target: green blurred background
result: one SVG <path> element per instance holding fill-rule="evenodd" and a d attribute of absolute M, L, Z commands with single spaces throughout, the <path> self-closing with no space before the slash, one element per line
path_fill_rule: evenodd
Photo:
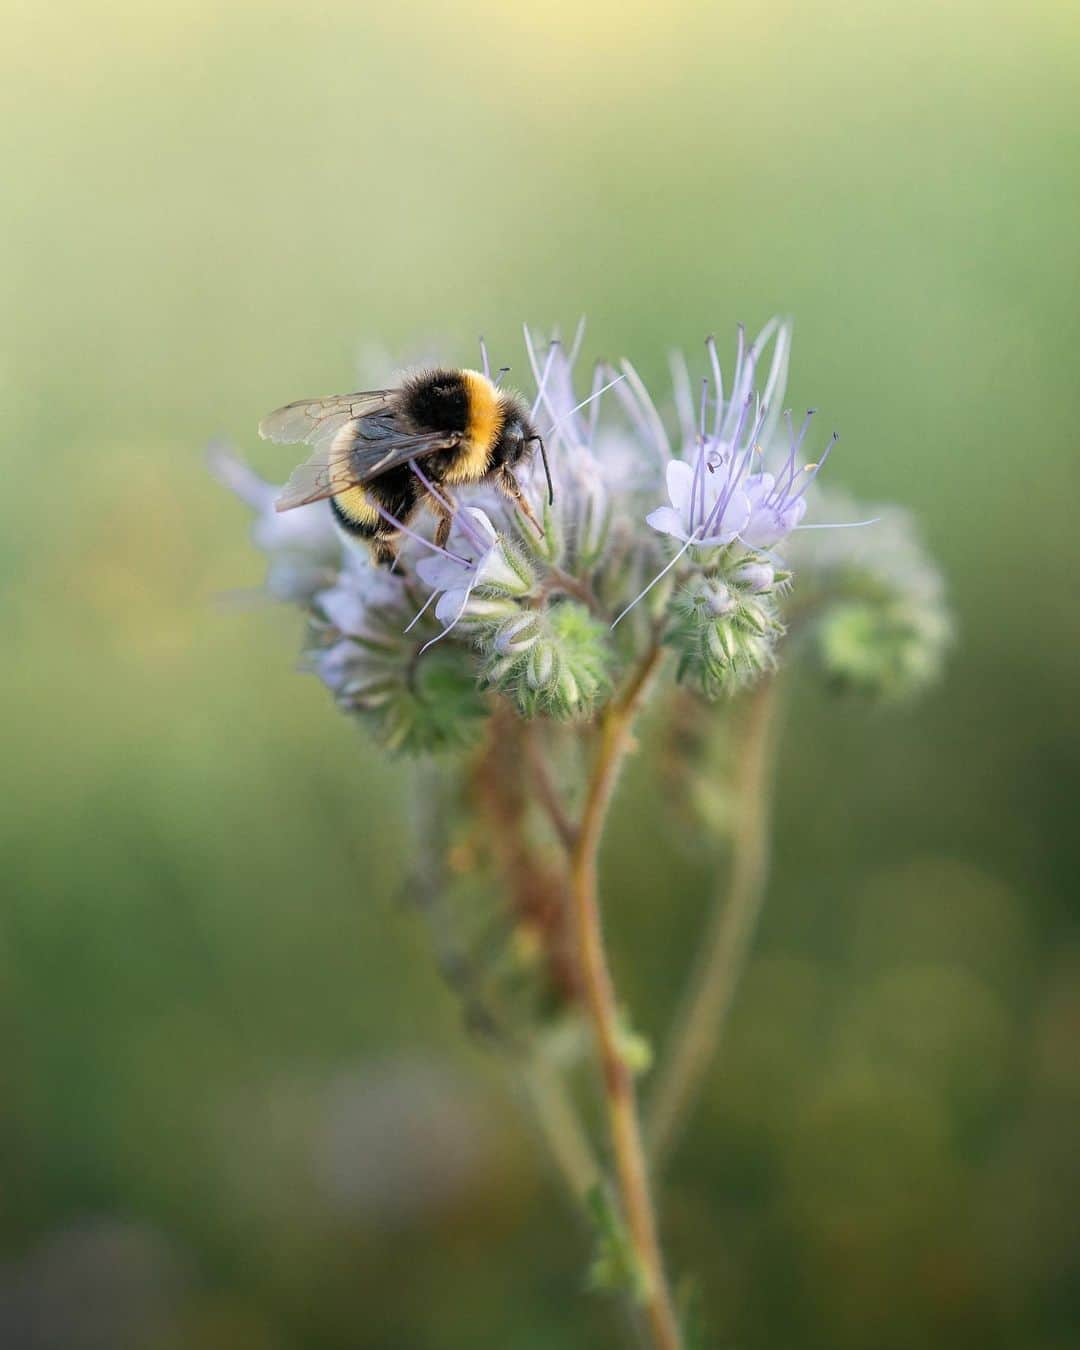
<path fill-rule="evenodd" d="M 405 866 L 407 785 L 293 668 L 301 624 L 293 612 L 220 598 L 260 579 L 244 511 L 205 475 L 201 447 L 225 434 L 278 474 L 289 459 L 254 442 L 257 416 L 288 398 L 353 386 L 360 352 L 374 343 L 403 358 L 428 338 L 460 361 L 481 332 L 520 365 L 519 324 L 590 321 L 589 354 L 626 353 L 658 380 L 669 348 L 789 310 L 797 319 L 791 402 L 817 404 L 843 433 L 830 481 L 912 506 L 948 575 L 960 632 L 946 685 L 917 707 L 881 715 L 800 690 L 781 761 L 774 884 L 724 1059 L 672 1171 L 663 1203 L 672 1266 L 699 1274 L 718 1346 L 1065 1348 L 1080 1324 L 1079 953 L 1075 912 L 1080 774 L 1076 399 L 1080 330 L 1080 19 L 1063 4 L 646 3 L 642 0 L 284 4 L 279 0 L 8 4 L 0 65 L 0 384 L 4 417 L 0 603 L 4 614 L 0 963 L 0 1345 L 16 1347 L 461 1350 L 615 1345 L 610 1309 L 579 1292 L 586 1246 L 493 1063 L 462 1034 L 457 1006 L 434 972 L 426 933 L 394 904 Z M 617 973 L 643 1030 L 663 1029 L 714 870 L 669 830 L 645 759 L 620 800 L 605 869 Z"/>

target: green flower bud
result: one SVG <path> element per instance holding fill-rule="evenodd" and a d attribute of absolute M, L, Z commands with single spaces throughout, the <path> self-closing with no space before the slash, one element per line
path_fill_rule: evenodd
<path fill-rule="evenodd" d="M 610 690 L 612 656 L 606 628 L 578 602 L 559 598 L 543 609 L 531 611 L 492 633 L 483 647 L 488 657 L 481 677 L 485 687 L 497 689 L 512 698 L 525 716 L 544 715 L 565 721 L 589 717 L 600 699 Z"/>
<path fill-rule="evenodd" d="M 817 627 L 817 656 L 828 680 L 834 687 L 888 700 L 897 700 L 911 695 L 939 676 L 949 632 L 948 623 L 941 612 L 899 598 L 838 603 L 830 608 Z"/>
<path fill-rule="evenodd" d="M 356 715 L 384 748 L 396 753 L 413 754 L 459 748 L 472 742 L 488 709 L 476 686 L 474 668 L 468 650 L 456 644 L 437 645 L 418 656 L 416 643 L 401 639 L 393 645 L 346 638 L 308 654 L 311 667 L 332 690 L 340 707 Z"/>
<path fill-rule="evenodd" d="M 673 622 L 666 642 L 680 654 L 678 677 L 712 699 L 750 682 L 774 665 L 774 646 L 782 631 L 772 595 L 765 590 L 752 597 L 734 584 L 734 577 L 725 580 L 716 574 L 694 577 L 672 601 Z M 759 583 L 760 574 L 750 578 Z"/>

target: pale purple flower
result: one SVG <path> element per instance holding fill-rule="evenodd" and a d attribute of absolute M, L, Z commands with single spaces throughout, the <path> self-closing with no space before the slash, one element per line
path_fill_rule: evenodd
<path fill-rule="evenodd" d="M 708 462 L 703 452 L 694 466 L 682 460 L 670 460 L 665 471 L 670 505 L 657 508 L 646 517 L 648 524 L 658 532 L 672 536 L 685 543 L 693 542 L 704 547 L 722 546 L 730 543 L 741 534 L 751 517 L 751 503 L 731 472 L 725 473 Z"/>
<path fill-rule="evenodd" d="M 447 633 L 461 620 L 474 590 L 479 586 L 491 587 L 514 594 L 524 593 L 528 586 L 518 569 L 511 565 L 501 537 L 485 512 L 477 507 L 461 507 L 456 514 L 447 550 L 440 550 L 418 560 L 415 565 L 416 576 L 438 597 L 435 606 L 435 615 Z"/>
<path fill-rule="evenodd" d="M 806 509 L 805 492 L 828 456 L 835 437 L 817 464 L 801 465 L 797 463 L 811 414 L 796 437 L 788 418 L 789 446 L 786 459 L 776 473 L 766 467 L 768 451 L 778 419 L 777 411 L 786 383 L 791 335 L 791 325 L 773 318 L 747 347 L 741 325 L 729 399 L 724 397 L 724 381 L 714 339 L 707 341 L 712 379 L 703 381 L 695 419 L 689 372 L 682 358 L 672 359 L 676 403 L 682 435 L 683 457 L 668 458 L 665 471 L 668 502 L 645 515 L 651 529 L 680 541 L 682 547 L 615 620 L 616 624 L 692 549 L 741 548 L 746 550 L 771 549 L 799 526 Z M 630 381 L 642 436 L 650 433 L 659 455 L 670 454 L 662 424 L 639 380 Z M 757 393 L 755 378 L 761 354 L 772 342 L 772 356 L 762 393 Z"/>
<path fill-rule="evenodd" d="M 332 646 L 316 653 L 310 658 L 310 668 L 335 696 L 342 697 L 354 694 L 362 687 L 370 676 L 373 665 L 370 651 L 351 639 L 343 639 Z"/>
<path fill-rule="evenodd" d="M 358 550 L 349 548 L 346 552 L 343 566 L 333 586 L 316 594 L 315 603 L 332 625 L 346 637 L 369 638 L 372 632 L 371 616 L 375 610 L 383 613 L 396 608 L 404 613 L 408 598 L 407 587 L 402 576 L 374 563 Z"/>
<path fill-rule="evenodd" d="M 799 464 L 800 451 L 814 413 L 808 413 L 797 436 L 787 413 L 788 443 L 782 465 L 771 471 L 767 466 L 786 380 L 791 334 L 790 326 L 773 319 L 745 349 L 741 327 L 730 399 L 725 400 L 723 378 L 714 340 L 707 342 L 713 380 L 703 382 L 698 419 L 694 425 L 688 372 L 683 361 L 672 362 L 685 458 L 672 460 L 666 472 L 670 505 L 653 510 L 646 518 L 652 528 L 686 542 L 716 547 L 738 542 L 750 549 L 771 549 L 801 524 L 807 506 L 805 494 L 836 442 L 835 434 L 817 463 Z M 755 375 L 762 352 L 773 339 L 773 353 L 762 396 L 755 392 Z"/>
<path fill-rule="evenodd" d="M 761 472 L 744 480 L 743 488 L 750 506 L 750 513 L 746 524 L 739 532 L 740 540 L 753 548 L 771 548 L 799 524 L 806 510 L 806 498 L 801 495 L 793 496 L 777 485 L 774 475 Z"/>

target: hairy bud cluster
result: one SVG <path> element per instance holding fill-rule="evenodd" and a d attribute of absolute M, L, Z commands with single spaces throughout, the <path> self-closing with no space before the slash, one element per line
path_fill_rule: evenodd
<path fill-rule="evenodd" d="M 817 655 L 829 682 L 837 688 L 888 700 L 906 698 L 937 678 L 951 631 L 948 619 L 941 607 L 901 593 L 841 601 L 830 606 L 818 626 L 816 636 Z"/>
<path fill-rule="evenodd" d="M 715 699 L 750 682 L 775 665 L 775 646 L 784 629 L 778 614 L 777 593 L 789 574 L 778 574 L 767 560 L 752 554 L 733 559 L 724 554 L 719 565 L 704 574 L 695 575 L 672 597 L 672 627 L 667 641 L 679 654 L 678 679 L 697 688 L 706 698 Z"/>
<path fill-rule="evenodd" d="M 420 651 L 432 634 L 431 627 L 405 634 L 400 590 L 391 581 L 362 575 L 361 587 L 354 589 L 346 581 L 316 597 L 310 628 L 311 641 L 306 653 L 307 663 L 333 694 L 340 708 L 358 716 L 383 748 L 396 753 L 421 753 L 462 747 L 472 741 L 487 710 L 476 687 L 475 674 L 467 652 L 457 645 L 433 646 L 420 660 Z"/>
<path fill-rule="evenodd" d="M 585 606 L 573 600 L 559 599 L 540 609 L 524 610 L 489 631 L 483 643 L 485 659 L 481 675 L 483 684 L 512 698 L 523 715 L 529 717 L 544 715 L 560 720 L 578 720 L 590 716 L 600 698 L 611 688 L 612 654 L 606 626 L 592 617 Z"/>
<path fill-rule="evenodd" d="M 799 564 L 804 603 L 812 617 L 810 640 L 817 665 L 831 688 L 889 701 L 911 697 L 939 676 L 953 634 L 941 574 L 927 553 L 907 512 L 881 507 L 873 541 L 842 532 L 807 549 Z"/>

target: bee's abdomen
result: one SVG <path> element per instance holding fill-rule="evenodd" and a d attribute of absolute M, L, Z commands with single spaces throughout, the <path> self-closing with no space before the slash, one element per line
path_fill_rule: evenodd
<path fill-rule="evenodd" d="M 332 497 L 331 506 L 337 522 L 349 533 L 368 539 L 393 532 L 394 526 L 385 516 L 404 524 L 416 509 L 420 487 L 408 466 L 388 472 L 363 486 L 358 485 L 350 487 Z"/>

